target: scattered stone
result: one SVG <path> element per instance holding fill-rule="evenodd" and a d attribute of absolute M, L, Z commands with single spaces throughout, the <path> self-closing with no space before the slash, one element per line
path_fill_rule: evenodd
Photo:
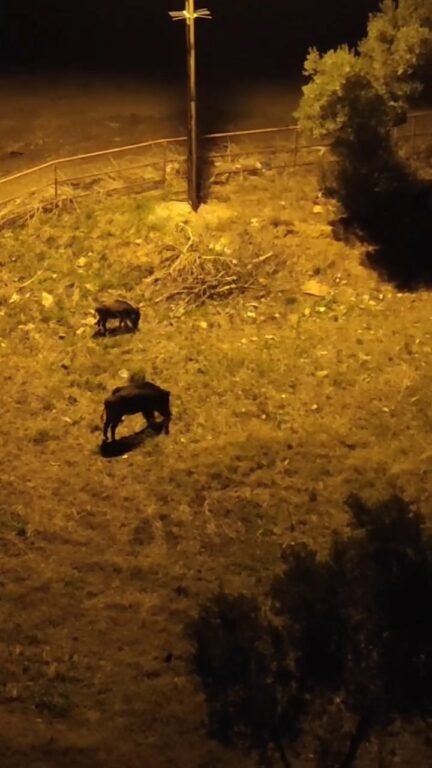
<path fill-rule="evenodd" d="M 308 295 L 319 297 L 324 297 L 328 295 L 330 290 L 329 287 L 315 280 L 310 280 L 305 283 L 302 287 L 302 292 Z"/>
<path fill-rule="evenodd" d="M 45 292 L 42 292 L 41 299 L 41 301 L 44 307 L 47 308 L 51 307 L 54 302 L 54 300 L 53 296 Z"/>

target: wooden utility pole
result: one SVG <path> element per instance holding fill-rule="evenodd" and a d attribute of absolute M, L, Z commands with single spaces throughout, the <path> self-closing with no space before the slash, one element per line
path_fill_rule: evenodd
<path fill-rule="evenodd" d="M 194 10 L 194 0 L 185 0 L 186 4 L 184 11 L 169 13 L 173 20 L 186 20 L 186 28 L 187 60 L 188 84 L 187 90 L 188 98 L 188 197 L 192 208 L 195 212 L 199 206 L 198 181 L 198 144 L 197 121 L 197 99 L 196 76 L 195 31 L 195 18 L 211 18 L 210 12 L 206 9 Z"/>

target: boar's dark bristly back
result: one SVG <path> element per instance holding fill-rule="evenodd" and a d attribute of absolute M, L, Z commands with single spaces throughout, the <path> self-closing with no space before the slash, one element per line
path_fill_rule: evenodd
<path fill-rule="evenodd" d="M 170 403 L 170 392 L 150 382 L 144 382 L 139 385 L 131 384 L 114 388 L 111 394 L 105 401 L 105 420 L 103 429 L 104 439 L 108 439 L 108 430 L 111 429 L 111 439 L 115 441 L 115 430 L 125 415 L 140 413 L 144 416 L 148 426 L 155 426 L 155 412 L 160 414 L 163 418 L 162 427 L 165 434 L 169 434 L 169 426 L 171 418 Z"/>
<path fill-rule="evenodd" d="M 136 331 L 138 328 L 141 315 L 139 309 L 135 307 L 128 302 L 122 299 L 114 299 L 101 302 L 95 306 L 95 311 L 98 316 L 96 323 L 102 334 L 106 335 L 107 330 L 106 325 L 109 319 L 119 319 L 119 328 L 124 327 L 129 323 L 132 328 Z"/>

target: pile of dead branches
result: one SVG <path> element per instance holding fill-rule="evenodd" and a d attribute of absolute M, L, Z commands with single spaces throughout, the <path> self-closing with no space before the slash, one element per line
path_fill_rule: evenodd
<path fill-rule="evenodd" d="M 189 236 L 188 244 L 182 249 L 176 247 L 169 259 L 164 261 L 163 266 L 149 278 L 153 286 L 156 282 L 162 287 L 162 293 L 156 301 L 175 302 L 178 308 L 185 310 L 189 307 L 202 305 L 209 301 L 221 301 L 245 292 L 256 285 L 256 267 L 258 262 L 262 262 L 271 256 L 271 253 L 246 261 L 240 261 L 232 254 L 222 250 L 215 250 L 195 242 L 189 227 L 183 225 Z"/>

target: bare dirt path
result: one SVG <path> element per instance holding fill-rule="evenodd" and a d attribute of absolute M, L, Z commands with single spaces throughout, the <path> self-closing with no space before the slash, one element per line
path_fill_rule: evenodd
<path fill-rule="evenodd" d="M 53 78 L 0 77 L 0 176 L 6 176 L 51 159 L 154 139 L 185 135 L 185 91 L 183 82 L 146 82 L 127 77 L 95 77 L 83 76 Z M 282 125 L 292 122 L 292 112 L 298 102 L 299 86 L 266 83 L 255 85 L 232 85 L 225 88 L 201 85 L 201 128 L 203 132 Z"/>

